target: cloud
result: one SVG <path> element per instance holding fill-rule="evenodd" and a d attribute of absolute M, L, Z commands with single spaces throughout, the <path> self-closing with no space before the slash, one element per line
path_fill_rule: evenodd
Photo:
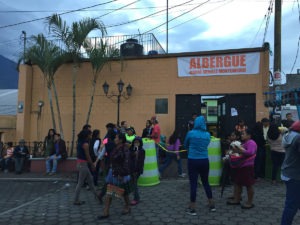
<path fill-rule="evenodd" d="M 198 0 L 192 1 L 179 7 L 174 7 L 184 2 L 181 0 L 169 0 L 169 53 L 183 52 L 206 51 L 255 47 L 262 47 L 265 28 L 265 22 L 264 17 L 267 13 L 269 1 L 252 1 L 238 0 L 232 1 L 216 0 L 203 4 L 205 0 Z M 99 18 L 108 27 L 107 31 L 109 36 L 118 35 L 128 35 L 146 32 L 166 22 L 166 8 L 165 1 L 159 1 L 147 0 L 136 2 L 128 7 Z M 8 1 L 0 0 L 1 7 L 0 16 L 0 26 L 12 24 L 34 19 L 50 16 L 53 9 L 64 11 L 100 4 L 99 1 L 94 0 L 82 1 L 77 0 L 53 1 L 42 0 L 38 1 L 34 0 L 20 0 Z M 285 73 L 289 73 L 296 58 L 299 33 L 299 12 L 296 4 L 284 1 L 282 9 L 282 69 Z M 17 57 L 23 50 L 22 30 L 26 31 L 27 37 L 42 32 L 47 34 L 47 31 L 44 20 L 1 29 L 0 44 L 0 54 L 11 59 L 16 60 Z M 83 11 L 69 14 L 62 15 L 63 19 L 68 21 L 69 24 L 75 20 L 79 20 L 85 17 L 98 17 L 135 1 L 120 0 L 113 3 L 93 8 L 87 11 Z M 162 46 L 166 49 L 166 26 L 165 24 L 152 31 Z M 268 31 L 265 37 L 265 41 L 270 43 L 271 49 L 273 51 L 274 42 L 273 38 L 274 30 L 274 11 L 269 22 Z M 132 23 L 126 25 L 110 27 L 111 26 L 141 18 L 162 9 L 162 12 L 145 19 Z M 4 13 L 3 10 L 21 10 L 42 11 L 44 12 Z M 293 72 L 300 67 L 298 58 Z M 197 8 L 182 16 L 179 16 L 192 8 Z M 273 57 L 270 56 L 271 69 L 273 62 Z M 98 33 L 91 33 L 92 37 Z"/>

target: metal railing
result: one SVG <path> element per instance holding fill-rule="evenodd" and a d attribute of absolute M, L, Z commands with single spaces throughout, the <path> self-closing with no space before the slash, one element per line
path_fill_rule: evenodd
<path fill-rule="evenodd" d="M 166 54 L 165 50 L 162 47 L 158 41 L 152 33 L 147 33 L 149 34 L 137 34 L 129 35 L 113 36 L 109 36 L 101 38 L 102 37 L 97 37 L 87 38 L 89 44 L 93 47 L 98 46 L 101 42 L 101 40 L 108 45 L 108 49 L 118 49 L 122 56 L 121 49 L 121 45 L 127 42 L 128 40 L 133 39 L 137 40 L 137 43 L 143 47 L 143 55 L 160 54 Z M 85 55 L 84 51 L 82 55 Z"/>

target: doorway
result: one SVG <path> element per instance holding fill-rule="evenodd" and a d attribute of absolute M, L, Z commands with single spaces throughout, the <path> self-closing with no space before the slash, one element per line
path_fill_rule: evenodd
<path fill-rule="evenodd" d="M 218 137 L 224 138 L 230 133 L 234 130 L 235 126 L 238 122 L 239 119 L 243 119 L 246 125 L 250 128 L 256 123 L 256 94 L 228 94 L 218 99 L 218 116 L 217 129 Z"/>
<path fill-rule="evenodd" d="M 215 136 L 220 138 L 224 138 L 228 134 L 234 130 L 234 128 L 238 121 L 238 119 L 243 119 L 246 125 L 251 128 L 255 124 L 256 120 L 256 94 L 235 94 L 213 95 L 202 95 L 198 94 L 192 95 L 189 94 L 185 95 L 176 95 L 176 110 L 175 127 L 179 133 L 182 144 L 188 130 L 188 122 L 191 118 L 193 113 L 197 113 L 198 115 L 202 115 L 206 118 L 207 122 L 207 129 L 211 128 L 211 132 Z M 216 102 L 216 106 L 212 105 L 208 101 Z M 216 117 L 216 120 L 212 119 Z"/>
<path fill-rule="evenodd" d="M 195 95 L 176 95 L 176 115 L 175 128 L 179 133 L 181 143 L 183 143 L 185 137 L 187 132 L 188 132 L 188 121 L 192 119 L 192 114 L 195 113 L 198 115 L 202 114 L 201 113 L 201 97 L 200 93 Z"/>

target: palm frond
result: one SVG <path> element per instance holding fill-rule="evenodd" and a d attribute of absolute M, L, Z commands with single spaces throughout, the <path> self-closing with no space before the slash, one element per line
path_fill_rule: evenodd
<path fill-rule="evenodd" d="M 31 62 L 32 63 L 37 65 L 41 70 L 45 76 L 48 82 L 52 80 L 55 73 L 60 66 L 65 62 L 64 57 L 64 52 L 56 45 L 52 42 L 48 41 L 44 35 L 43 34 L 39 34 L 36 36 L 32 36 L 31 39 L 33 41 L 33 45 L 27 49 L 26 54 L 26 58 L 30 60 Z"/>

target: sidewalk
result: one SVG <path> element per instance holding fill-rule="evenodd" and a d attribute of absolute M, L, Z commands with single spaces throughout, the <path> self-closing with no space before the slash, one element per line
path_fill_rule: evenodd
<path fill-rule="evenodd" d="M 226 205 L 226 198 L 232 194 L 232 187 L 226 187 L 223 198 L 220 197 L 221 187 L 212 187 L 217 210 L 216 212 L 209 212 L 203 188 L 198 188 L 197 203 L 197 216 L 186 215 L 185 210 L 189 201 L 189 183 L 187 178 L 171 179 L 162 179 L 159 185 L 148 187 L 140 187 L 141 202 L 136 206 L 132 207 L 132 211 L 130 215 L 121 215 L 123 204 L 122 200 L 116 199 L 113 200 L 110 212 L 110 216 L 107 220 L 99 221 L 95 218 L 102 214 L 103 206 L 97 202 L 91 192 L 83 188 L 81 191 L 80 199 L 86 201 L 86 204 L 79 206 L 72 205 L 76 183 L 76 174 L 58 174 L 54 177 L 41 174 L 25 173 L 20 175 L 0 173 L 0 180 L 1 189 L 0 196 L 0 205 L 1 209 L 0 218 L 0 224 L 15 225 L 22 225 L 43 224 L 50 225 L 54 224 L 65 225 L 80 225 L 78 224 L 90 225 L 100 224 L 107 225 L 118 224 L 131 225 L 133 224 L 138 225 L 186 224 L 244 225 L 279 225 L 283 208 L 285 196 L 285 187 L 283 183 L 272 185 L 269 181 L 265 180 L 258 182 L 255 186 L 254 208 L 249 210 L 244 210 L 239 206 L 230 206 Z M 300 224 L 300 214 L 299 211 L 294 220 L 294 224 Z M 243 199 L 246 200 L 246 192 L 244 189 L 243 194 Z M 66 186 L 67 182 L 71 186 Z"/>
<path fill-rule="evenodd" d="M 56 173 L 58 174 L 52 176 L 46 175 L 43 173 L 23 172 L 25 173 L 20 174 L 16 174 L 13 172 L 3 173 L 5 172 L 0 172 L 0 181 L 40 181 L 38 182 L 47 181 L 67 181 L 72 182 L 72 181 L 76 182 L 76 178 L 77 174 L 75 173 Z"/>

